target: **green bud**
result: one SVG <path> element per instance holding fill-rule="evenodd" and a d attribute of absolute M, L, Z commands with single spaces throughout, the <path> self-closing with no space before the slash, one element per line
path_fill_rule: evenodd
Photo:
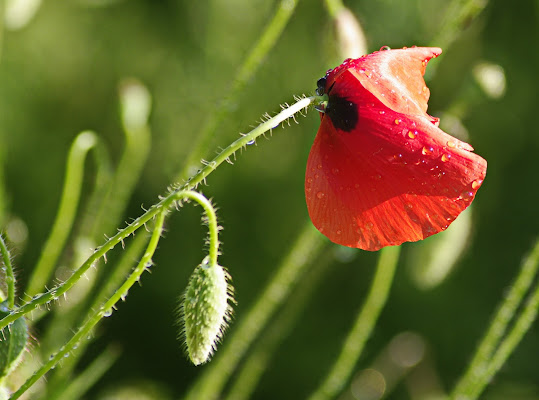
<path fill-rule="evenodd" d="M 201 264 L 196 267 L 189 281 L 180 309 L 183 326 L 182 336 L 185 340 L 186 347 L 188 356 L 195 365 L 199 365 L 208 361 L 216 347 L 217 342 L 221 339 L 232 311 L 229 301 L 234 302 L 232 295 L 233 290 L 229 282 L 230 277 L 223 267 L 217 264 L 211 265 L 207 256 Z"/>

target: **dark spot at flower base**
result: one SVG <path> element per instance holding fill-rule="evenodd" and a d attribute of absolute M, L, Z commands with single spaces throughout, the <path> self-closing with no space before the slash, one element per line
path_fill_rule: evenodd
<path fill-rule="evenodd" d="M 325 88 L 327 80 L 327 78 L 326 77 L 322 77 L 317 81 L 317 85 L 316 94 L 319 96 L 323 96 L 325 93 Z"/>
<path fill-rule="evenodd" d="M 350 132 L 356 127 L 359 118 L 358 111 L 358 107 L 352 102 L 344 98 L 334 95 L 330 95 L 328 103 L 325 112 L 330 118 L 335 128 L 346 132 Z"/>

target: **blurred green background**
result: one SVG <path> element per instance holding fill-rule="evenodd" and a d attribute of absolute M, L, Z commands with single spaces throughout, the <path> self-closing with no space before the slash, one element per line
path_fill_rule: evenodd
<path fill-rule="evenodd" d="M 53 222 L 61 192 L 67 151 L 74 137 L 82 130 L 93 129 L 104 139 L 116 163 L 124 145 L 119 112 L 118 86 L 124 78 L 135 77 L 145 84 L 153 97 L 151 153 L 123 219 L 135 218 L 173 183 L 193 142 L 227 91 L 241 63 L 273 13 L 278 2 L 255 0 L 175 1 L 171 0 L 44 1 L 24 27 L 5 23 L 0 60 L 0 156 L 3 168 L 5 220 L 20 219 L 28 229 L 28 238 L 13 246 L 20 289 L 24 287 Z M 421 288 L 412 277 L 422 261 L 415 251 L 425 244 L 405 244 L 391 297 L 361 360 L 360 369 L 370 366 L 398 333 L 414 331 L 425 345 L 427 370 L 442 389 L 449 390 L 463 371 L 496 306 L 518 272 L 519 263 L 537 237 L 539 222 L 539 194 L 538 175 L 539 133 L 537 127 L 539 52 L 539 1 L 490 1 L 480 16 L 458 32 L 440 57 L 429 64 L 427 83 L 431 90 L 429 113 L 443 117 L 449 111 L 470 133 L 467 139 L 488 162 L 488 175 L 474 202 L 471 239 L 465 252 L 447 279 L 430 289 Z M 241 319 L 285 254 L 308 217 L 303 194 L 304 168 L 319 119 L 313 111 L 285 129 L 275 129 L 269 141 L 262 139 L 239 155 L 234 166 L 223 164 L 200 189 L 217 204 L 223 229 L 221 263 L 230 270 L 236 291 L 235 319 Z M 99 338 L 86 356 L 90 360 L 109 343 L 116 343 L 123 349 L 120 359 L 86 398 L 96 399 L 117 386 L 151 382 L 173 398 L 181 396 L 204 367 L 192 367 L 181 351 L 173 314 L 191 271 L 203 259 L 205 228 L 200 225 L 200 208 L 185 207 L 168 221 L 166 235 L 159 245 L 151 275 L 144 274 L 140 287 L 134 287 L 114 315 L 99 326 Z M 333 264 L 264 375 L 254 399 L 297 399 L 308 395 L 328 369 L 369 286 L 377 255 L 365 252 L 347 252 L 331 246 Z M 280 103 L 293 102 L 293 95 L 313 95 L 317 79 L 342 60 L 337 53 L 331 21 L 322 1 L 302 0 L 277 43 L 219 127 L 207 158 L 255 125 L 261 114 L 278 112 Z M 392 47 L 434 45 L 448 3 L 444 0 L 384 1 L 345 1 L 362 25 L 370 52 L 386 45 Z M 491 399 L 539 399 L 539 331 L 534 326 L 484 395 Z M 507 88 L 502 96 L 488 97 L 473 77 L 474 67 L 482 61 L 503 67 Z M 398 383 L 389 399 L 412 399 L 409 380 Z M 32 332 L 39 343 L 40 326 Z"/>

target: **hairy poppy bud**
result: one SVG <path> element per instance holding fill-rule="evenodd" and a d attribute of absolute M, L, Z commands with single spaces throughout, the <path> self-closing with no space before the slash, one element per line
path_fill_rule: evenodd
<path fill-rule="evenodd" d="M 188 355 L 192 362 L 196 365 L 204 363 L 210 358 L 227 325 L 232 310 L 229 301 L 233 302 L 232 287 L 229 283 L 230 276 L 221 265 L 211 265 L 207 256 L 201 264 L 196 267 L 189 281 L 180 310 L 183 317 L 183 333 Z"/>

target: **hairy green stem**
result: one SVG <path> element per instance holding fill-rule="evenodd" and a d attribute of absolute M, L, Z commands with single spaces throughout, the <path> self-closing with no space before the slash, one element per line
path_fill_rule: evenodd
<path fill-rule="evenodd" d="M 257 137 L 277 126 L 295 114 L 305 109 L 313 102 L 321 98 L 316 96 L 304 98 L 282 111 L 274 117 L 269 119 L 235 141 L 220 153 L 185 184 L 167 195 L 158 203 L 149 209 L 125 228 L 118 232 L 99 248 L 62 284 L 43 294 L 34 296 L 32 300 L 0 320 L 0 329 L 24 315 L 66 293 L 84 274 L 91 266 L 119 243 L 132 234 L 155 216 L 171 207 L 174 202 L 182 198 L 181 191 L 192 189 L 202 182 L 220 165 L 226 161 L 231 162 L 230 158 L 239 150 L 254 142 Z"/>
<path fill-rule="evenodd" d="M 81 191 L 84 172 L 84 162 L 89 151 L 97 145 L 98 139 L 94 132 L 86 131 L 79 134 L 74 141 L 70 149 L 67 162 L 65 181 L 57 215 L 52 228 L 50 235 L 45 244 L 39 260 L 33 272 L 26 290 L 26 294 L 32 296 L 43 290 L 49 281 L 57 261 L 63 249 L 72 227 L 79 202 Z"/>
<path fill-rule="evenodd" d="M 507 331 L 508 327 L 523 299 L 533 283 L 539 267 L 539 240 L 538 240 L 529 256 L 523 262 L 520 273 L 503 302 L 500 306 L 466 371 L 456 386 L 451 396 L 452 399 L 473 399 L 475 393 L 479 394 L 497 369 L 493 370 L 494 356 L 500 352 L 501 348 L 500 342 Z M 533 298 L 537 296 L 537 291 L 530 300 L 526 309 L 533 303 Z M 529 313 L 533 311 L 522 311 L 521 317 L 525 312 Z"/>
<path fill-rule="evenodd" d="M 9 309 L 13 309 L 15 305 L 15 278 L 12 265 L 11 260 L 10 254 L 3 237 L 0 233 L 0 250 L 2 254 L 2 258 L 4 266 L 5 277 L 5 281 L 7 286 L 7 300 Z"/>
<path fill-rule="evenodd" d="M 232 105 L 237 102 L 237 98 L 246 84 L 253 76 L 263 61 L 266 56 L 276 43 L 293 13 L 299 0 L 281 0 L 272 19 L 266 27 L 259 39 L 255 44 L 234 79 L 226 97 L 220 103 L 217 108 L 209 117 L 203 131 L 198 134 L 194 145 L 185 163 L 184 168 L 176 179 L 180 181 L 191 175 L 198 166 L 201 158 L 203 158 L 216 131 L 230 111 Z"/>
<path fill-rule="evenodd" d="M 323 400 L 335 398 L 342 390 L 350 378 L 367 341 L 387 300 L 400 254 L 400 247 L 387 247 L 381 250 L 375 276 L 365 303 L 358 316 L 344 343 L 340 354 L 326 378 L 313 394 L 308 398 L 311 400 Z"/>
<path fill-rule="evenodd" d="M 12 395 L 11 400 L 16 400 L 38 380 L 68 354 L 74 349 L 76 345 L 88 335 L 96 324 L 105 316 L 110 315 L 116 303 L 125 297 L 130 289 L 140 278 L 142 274 L 151 264 L 152 257 L 157 247 L 162 231 L 167 210 L 162 209 L 156 216 L 155 226 L 146 251 L 137 266 L 121 287 L 96 311 L 90 317 L 79 329 L 71 339 L 39 369 Z"/>
<path fill-rule="evenodd" d="M 245 317 L 239 322 L 216 358 L 207 368 L 202 376 L 189 391 L 186 398 L 190 400 L 202 399 L 212 400 L 218 397 L 228 379 L 250 346 L 262 330 L 275 311 L 288 297 L 305 270 L 318 255 L 325 240 L 314 228 L 309 220 L 288 255 L 283 261 L 276 273 Z"/>
<path fill-rule="evenodd" d="M 219 247 L 218 232 L 219 230 L 217 222 L 217 216 L 214 208 L 209 200 L 201 194 L 197 192 L 191 191 L 183 192 L 185 197 L 193 200 L 200 204 L 203 208 L 205 213 L 209 231 L 209 266 L 217 265 L 217 259 L 219 252 Z"/>
<path fill-rule="evenodd" d="M 121 259 L 117 263 L 113 270 L 102 285 L 99 286 L 99 291 L 94 295 L 94 299 L 92 303 L 82 315 L 87 315 L 92 310 L 98 309 L 101 304 L 119 287 L 132 268 L 135 260 L 139 259 L 142 252 L 146 246 L 150 236 L 144 232 L 137 234 L 133 240 L 129 244 L 126 251 L 122 253 Z M 62 368 L 55 369 L 54 375 L 50 376 L 48 385 L 53 391 L 58 387 L 63 387 L 80 359 L 84 354 L 87 345 L 91 343 L 91 339 L 81 343 L 72 353 L 70 357 L 63 361 Z"/>
<path fill-rule="evenodd" d="M 129 274 L 129 270 L 132 266 L 132 260 L 137 259 L 148 240 L 145 234 L 139 234 L 131 244 L 112 274 L 107 280 L 105 284 L 95 296 L 95 300 L 89 309 L 92 310 L 98 309 L 100 304 L 106 296 L 110 296 L 119 285 L 119 283 L 125 276 Z M 210 201 L 205 198 L 202 194 L 191 191 L 181 192 L 182 199 L 190 199 L 195 201 L 203 207 L 209 230 L 209 255 L 212 265 L 217 264 L 217 260 L 219 244 L 218 237 L 218 228 L 216 212 Z M 57 371 L 50 381 L 49 386 L 64 386 L 63 381 L 71 372 L 82 354 L 84 349 L 89 341 L 85 341 L 79 345 L 77 349 L 63 364 L 62 368 Z"/>

